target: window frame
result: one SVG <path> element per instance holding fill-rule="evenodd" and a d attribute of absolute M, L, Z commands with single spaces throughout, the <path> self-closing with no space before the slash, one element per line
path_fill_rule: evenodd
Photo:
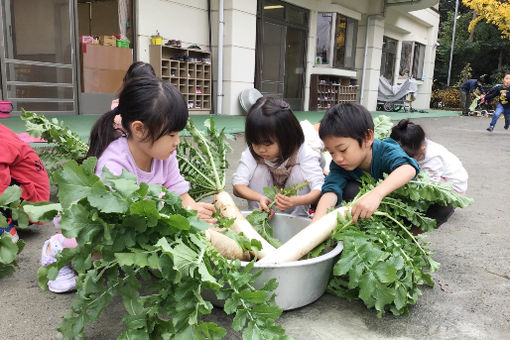
<path fill-rule="evenodd" d="M 383 36 L 383 43 L 381 59 L 381 64 L 380 75 L 385 77 L 392 84 L 394 83 L 397 58 L 398 50 L 398 45 L 399 41 L 396 39 L 391 38 L 387 36 Z M 384 64 L 382 63 L 384 56 L 385 55 L 393 55 L 393 63 L 391 69 L 391 77 L 389 78 L 384 74 L 389 72 L 383 72 L 383 65 L 386 69 L 386 63 Z M 385 40 L 389 43 L 395 44 L 394 45 L 394 50 L 391 50 L 387 45 L 385 48 Z M 384 59 L 387 60 L 388 58 Z"/>
<path fill-rule="evenodd" d="M 418 80 L 423 80 L 423 73 L 424 65 L 426 50 L 426 45 L 415 41 L 401 41 L 401 55 L 399 69 L 399 77 L 402 78 L 408 77 L 412 77 Z M 404 48 L 404 44 L 410 44 L 411 48 L 411 52 L 407 58 L 404 58 L 405 49 Z M 409 64 L 409 70 L 403 69 L 403 67 L 407 66 L 406 64 Z M 407 63 L 403 65 L 403 62 Z M 408 74 L 406 75 L 407 70 Z"/>
<path fill-rule="evenodd" d="M 357 42 L 358 20 L 352 18 L 335 12 L 318 12 L 317 17 L 324 14 L 331 14 L 331 19 L 329 33 L 329 47 L 327 51 L 327 57 L 328 63 L 318 63 L 319 59 L 317 45 L 318 35 L 317 33 L 318 19 L 316 23 L 316 38 L 314 67 L 325 67 L 343 69 L 354 70 L 355 66 Z M 342 18 L 346 20 L 346 25 L 344 33 L 344 56 L 342 64 L 338 63 L 337 58 L 337 53 L 338 49 L 336 43 L 338 33 L 338 18 Z M 351 65 L 346 65 L 346 54 L 345 52 L 347 44 L 347 34 L 350 28 L 353 30 L 352 36 L 351 47 L 353 52 Z"/>

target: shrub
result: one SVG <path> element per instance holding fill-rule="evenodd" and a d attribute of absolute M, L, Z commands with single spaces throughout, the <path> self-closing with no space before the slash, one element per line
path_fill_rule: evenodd
<path fill-rule="evenodd" d="M 431 97 L 430 107 L 435 108 L 460 108 L 461 105 L 460 100 L 460 89 L 456 87 L 450 87 L 443 89 L 437 89 L 432 92 Z"/>

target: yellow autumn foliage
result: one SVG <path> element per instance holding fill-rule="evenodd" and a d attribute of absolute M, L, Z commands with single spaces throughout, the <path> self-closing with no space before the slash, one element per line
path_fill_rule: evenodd
<path fill-rule="evenodd" d="M 462 0 L 463 4 L 475 11 L 477 15 L 475 19 L 472 20 L 469 26 L 469 31 L 473 30 L 476 24 L 482 20 L 486 21 L 497 26 L 502 33 L 502 37 L 510 40 L 510 4 L 508 0 Z"/>

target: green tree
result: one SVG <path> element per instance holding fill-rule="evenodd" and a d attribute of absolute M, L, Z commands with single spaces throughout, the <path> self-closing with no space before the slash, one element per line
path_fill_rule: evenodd
<path fill-rule="evenodd" d="M 483 20 L 496 26 L 501 31 L 501 35 L 506 39 L 510 39 L 510 3 L 506 0 L 501 1 L 499 0 L 462 0 L 463 4 L 475 11 L 477 15 L 473 19 L 470 24 L 469 29 L 470 31 L 474 29 L 478 23 Z"/>
<path fill-rule="evenodd" d="M 478 77 L 482 75 L 490 75 L 491 83 L 496 83 L 500 81 L 501 77 L 501 70 L 505 69 L 505 65 L 506 57 L 510 51 L 510 40 L 501 38 L 501 33 L 495 26 L 484 21 L 479 22 L 470 33 L 469 26 L 473 18 L 473 11 L 462 5 L 459 5 L 459 17 L 457 22 L 455 42 L 451 76 L 451 84 L 455 84 L 460 80 L 459 75 L 468 63 L 471 65 L 473 77 Z M 440 12 L 443 19 L 440 25 L 440 30 L 438 39 L 439 45 L 436 51 L 436 56 L 435 79 L 437 83 L 442 84 L 446 83 L 450 53 L 454 16 L 455 0 L 442 0 L 440 3 Z"/>

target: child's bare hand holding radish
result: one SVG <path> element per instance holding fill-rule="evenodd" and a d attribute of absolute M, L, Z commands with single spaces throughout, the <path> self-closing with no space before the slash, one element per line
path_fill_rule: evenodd
<path fill-rule="evenodd" d="M 267 196 L 261 195 L 258 201 L 259 202 L 259 206 L 260 210 L 263 210 L 267 212 L 270 212 L 269 205 L 270 203 L 271 205 L 271 201 Z"/>
<path fill-rule="evenodd" d="M 287 196 L 283 194 L 277 194 L 275 197 L 275 204 L 277 208 L 278 209 L 282 211 L 289 209 L 302 204 L 300 201 L 299 196 Z"/>
<path fill-rule="evenodd" d="M 217 222 L 217 219 L 212 217 L 212 216 L 216 211 L 213 204 L 202 202 L 196 202 L 194 207 L 191 208 L 197 211 L 197 217 L 205 221 L 210 224 L 213 224 Z"/>
<path fill-rule="evenodd" d="M 352 218 L 354 223 L 357 223 L 358 218 L 367 218 L 371 217 L 374 212 L 376 211 L 384 197 L 374 190 L 372 190 L 363 196 L 356 202 L 352 208 L 351 212 Z"/>
<path fill-rule="evenodd" d="M 188 193 L 184 193 L 186 194 L 181 195 L 182 202 L 184 206 L 197 211 L 197 217 L 201 219 L 210 224 L 213 224 L 217 222 L 217 219 L 212 217 L 216 210 L 213 204 L 208 203 L 204 202 L 196 202 Z"/>

